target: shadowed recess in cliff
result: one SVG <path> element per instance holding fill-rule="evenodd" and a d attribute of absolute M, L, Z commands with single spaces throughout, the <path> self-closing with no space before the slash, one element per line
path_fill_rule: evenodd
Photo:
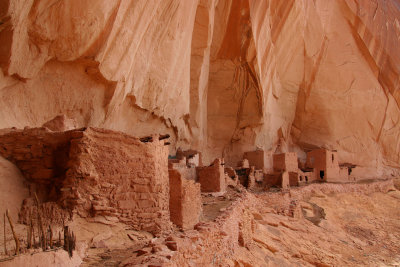
<path fill-rule="evenodd" d="M 207 95 L 208 135 L 208 146 L 213 156 L 220 156 L 223 154 L 228 162 L 237 160 L 240 153 L 235 150 L 240 150 L 243 145 L 252 146 L 255 140 L 244 138 L 248 131 L 253 132 L 252 128 L 257 127 L 262 123 L 263 106 L 262 95 L 257 75 L 254 66 L 257 62 L 255 54 L 254 44 L 251 26 L 249 4 L 248 0 L 241 1 L 233 1 L 229 9 L 229 14 L 223 38 L 215 59 L 211 60 L 209 89 Z"/>

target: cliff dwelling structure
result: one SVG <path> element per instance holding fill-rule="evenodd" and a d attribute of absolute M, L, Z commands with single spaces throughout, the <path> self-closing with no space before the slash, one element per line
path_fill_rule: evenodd
<path fill-rule="evenodd" d="M 271 267 L 276 266 L 400 266 L 400 4 L 398 0 L 120 0 L 76 0 L 66 1 L 44 0 L 1 0 L 0 5 L 0 267 L 29 266 L 122 266 L 180 267 L 189 266 Z"/>

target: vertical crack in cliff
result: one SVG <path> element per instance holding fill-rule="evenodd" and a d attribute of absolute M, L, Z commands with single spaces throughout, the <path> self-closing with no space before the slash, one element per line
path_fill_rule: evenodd
<path fill-rule="evenodd" d="M 238 132 L 242 127 L 240 125 L 243 119 L 244 106 L 248 95 L 251 91 L 251 90 L 255 90 L 257 99 L 257 107 L 260 118 L 262 115 L 262 101 L 260 88 L 258 79 L 257 79 L 253 69 L 250 67 L 249 62 L 244 62 L 236 67 L 235 73 L 233 81 L 233 86 L 236 90 L 240 92 L 239 103 L 236 118 L 236 125 L 231 140 L 231 144 L 241 138 L 238 136 Z"/>
<path fill-rule="evenodd" d="M 262 98 L 261 87 L 259 83 L 258 77 L 255 72 L 254 68 L 252 68 L 250 64 L 255 64 L 249 61 L 248 56 L 250 47 L 254 42 L 251 25 L 250 16 L 249 15 L 242 19 L 247 23 L 242 24 L 240 31 L 241 39 L 240 50 L 239 65 L 237 65 L 233 79 L 232 87 L 236 90 L 240 92 L 239 101 L 236 117 L 236 125 L 231 138 L 230 143 L 233 143 L 240 140 L 240 130 L 244 127 L 240 126 L 243 119 L 246 100 L 251 90 L 254 90 L 257 100 L 257 109 L 258 115 L 261 119 L 263 113 L 262 110 Z M 244 128 L 249 126 L 247 124 Z M 252 59 L 256 61 L 256 58 Z"/>

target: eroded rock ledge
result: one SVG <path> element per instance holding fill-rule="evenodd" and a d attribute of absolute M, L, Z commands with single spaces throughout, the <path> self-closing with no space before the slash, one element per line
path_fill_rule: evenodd
<path fill-rule="evenodd" d="M 319 1 L 207 0 L 192 1 L 168 0 L 162 2 L 141 0 L 115 1 L 100 0 L 93 4 L 90 0 L 66 2 L 49 0 L 20 2 L 13 0 L 5 0 L 0 7 L 0 38 L 2 45 L 0 52 L 0 128 L 15 127 L 38 127 L 55 116 L 63 114 L 76 121 L 78 127 L 92 126 L 122 131 L 137 136 L 143 136 L 155 133 L 170 133 L 172 148 L 202 150 L 205 162 L 210 163 L 217 157 L 223 157 L 229 163 L 237 162 L 241 153 L 259 148 L 274 151 L 282 149 L 288 151 L 325 146 L 332 150 L 338 150 L 342 158 L 365 168 L 370 177 L 389 174 L 400 164 L 399 121 L 399 73 L 400 51 L 398 45 L 400 11 L 396 0 Z"/>

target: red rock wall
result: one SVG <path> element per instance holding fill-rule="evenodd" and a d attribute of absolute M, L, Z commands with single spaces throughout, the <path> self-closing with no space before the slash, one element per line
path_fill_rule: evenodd
<path fill-rule="evenodd" d="M 273 156 L 273 160 L 274 170 L 277 171 L 283 171 L 296 172 L 298 169 L 298 161 L 297 154 L 292 152 L 290 153 L 286 153 L 276 154 Z"/>
<path fill-rule="evenodd" d="M 24 176 L 31 184 L 31 193 L 36 192 L 42 201 L 56 201 L 69 210 L 78 212 L 81 216 L 88 217 L 101 215 L 114 217 L 131 225 L 136 229 L 149 231 L 156 233 L 169 228 L 169 203 L 168 148 L 158 138 L 154 138 L 153 142 L 143 143 L 138 139 L 119 132 L 94 128 L 67 131 L 63 132 L 51 132 L 42 127 L 22 130 L 12 130 L 5 134 L 0 136 L 0 154 L 13 162 L 21 169 Z"/>
<path fill-rule="evenodd" d="M 99 215 L 116 217 L 121 221 L 130 224 L 135 230 L 143 230 L 157 233 L 170 227 L 169 218 L 169 200 L 168 155 L 168 148 L 164 145 L 164 141 L 158 141 L 157 137 L 153 142 L 143 143 L 136 138 L 117 132 L 93 128 L 89 128 L 71 141 L 69 168 L 61 190 L 63 192 L 62 201 L 65 206 L 77 211 L 81 216 L 95 216 Z"/>
<path fill-rule="evenodd" d="M 201 191 L 204 192 L 224 192 L 226 188 L 224 168 L 221 164 L 221 159 L 216 159 L 212 164 L 211 166 L 197 168 L 199 182 L 201 186 Z"/>
<path fill-rule="evenodd" d="M 198 223 L 200 219 L 202 212 L 202 207 L 200 185 L 199 183 L 195 183 L 193 180 L 188 180 L 177 170 L 169 169 L 170 192 L 169 205 L 170 211 L 170 215 L 171 221 L 180 227 L 184 229 L 193 229 L 194 225 Z"/>
<path fill-rule="evenodd" d="M 400 104 L 399 75 L 400 49 L 398 45 L 400 12 L 397 0 L 282 1 L 278 0 L 200 0 L 186 1 L 176 0 L 154 1 L 141 0 L 115 1 L 100 0 L 93 4 L 92 0 L 54 1 L 24 1 L 8 0 L 0 5 L 0 127 L 37 127 L 55 116 L 63 114 L 76 121 L 78 127 L 94 126 L 118 130 L 137 136 L 159 133 L 170 133 L 172 142 L 171 150 L 192 148 L 202 152 L 205 164 L 209 164 L 214 158 L 224 157 L 231 165 L 241 159 L 243 152 L 260 148 L 266 151 L 276 151 L 283 141 L 291 151 L 323 146 L 337 150 L 341 160 L 359 165 L 359 176 L 370 177 L 393 174 L 400 167 Z"/>
<path fill-rule="evenodd" d="M 21 171 L 26 180 L 30 183 L 30 193 L 36 192 L 41 200 L 46 201 L 53 201 L 57 200 L 68 165 L 69 153 L 69 144 L 75 133 L 71 131 L 63 132 L 51 132 L 44 128 L 31 128 L 33 129 L 17 130 L 11 129 L 2 135 L 0 135 L 0 154 L 7 159 L 14 163 Z"/>

